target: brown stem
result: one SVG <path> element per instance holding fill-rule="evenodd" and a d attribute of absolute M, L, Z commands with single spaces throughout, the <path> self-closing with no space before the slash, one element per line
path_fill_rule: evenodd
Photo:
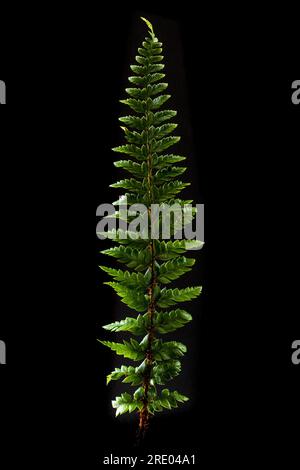
<path fill-rule="evenodd" d="M 154 289 L 156 285 L 155 262 L 155 250 L 153 241 L 151 238 L 151 231 L 150 234 L 150 240 L 149 248 L 151 252 L 151 263 L 150 267 L 152 275 L 150 285 L 147 290 L 147 293 L 149 297 L 148 311 L 147 311 L 150 322 L 150 325 L 148 331 L 148 344 L 146 352 L 146 374 L 143 381 L 144 394 L 143 403 L 143 407 L 140 412 L 139 421 L 139 434 L 140 438 L 143 438 L 149 426 L 149 413 L 148 409 L 149 399 L 148 397 L 152 370 L 153 366 L 153 358 L 152 345 L 154 338 L 154 318 L 155 308 Z M 153 180 L 152 157 L 150 146 L 147 138 L 147 146 L 148 156 L 147 160 L 148 172 L 147 178 L 148 184 L 148 193 L 149 203 L 148 214 L 150 223 L 151 225 L 151 205 L 153 202 Z M 147 117 L 148 113 L 146 112 Z"/>
<path fill-rule="evenodd" d="M 150 326 L 148 332 L 148 344 L 146 352 L 146 363 L 147 365 L 146 370 L 147 372 L 144 378 L 143 384 L 144 392 L 143 407 L 140 412 L 139 427 L 139 435 L 143 438 L 147 430 L 149 425 L 148 396 L 153 365 L 153 358 L 152 345 L 154 338 L 154 318 L 155 308 L 154 289 L 156 285 L 155 268 L 154 264 L 155 262 L 155 256 L 153 240 L 151 240 L 150 249 L 152 254 L 151 261 L 151 266 L 152 276 L 150 285 L 147 291 L 150 300 L 149 303 L 147 312 L 149 317 L 150 322 Z"/>

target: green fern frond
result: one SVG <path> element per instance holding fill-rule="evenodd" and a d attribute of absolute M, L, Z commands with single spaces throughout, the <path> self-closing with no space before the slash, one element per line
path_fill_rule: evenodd
<path fill-rule="evenodd" d="M 119 118 L 125 141 L 111 150 L 124 156 L 114 162 L 114 166 L 127 174 L 111 184 L 111 188 L 121 188 L 125 191 L 114 204 L 117 208 L 125 204 L 143 203 L 146 207 L 142 216 L 151 222 L 152 204 L 159 204 L 161 209 L 167 205 L 174 206 L 174 219 L 171 223 L 170 240 L 152 239 L 150 229 L 140 234 L 130 230 L 112 229 L 104 235 L 118 245 L 101 252 L 126 266 L 126 270 L 100 266 L 114 280 L 105 283 L 113 288 L 132 313 L 123 319 L 103 326 L 106 331 L 116 333 L 123 332 L 140 338 L 121 342 L 99 341 L 117 354 L 133 361 L 141 361 L 136 366 L 122 365 L 107 375 L 107 383 L 118 380 L 137 388 L 132 395 L 125 392 L 111 402 L 117 416 L 126 413 L 138 412 L 140 416 L 140 433 L 144 433 L 149 424 L 149 416 L 164 410 L 171 410 L 188 401 L 186 396 L 178 392 L 159 388 L 179 375 L 181 370 L 181 360 L 187 352 L 186 345 L 177 341 L 164 341 L 159 337 L 183 327 L 192 321 L 192 316 L 185 310 L 177 307 L 178 303 L 191 301 L 200 295 L 202 287 L 191 287 L 168 289 L 164 286 L 174 281 L 192 269 L 196 260 L 188 256 L 190 251 L 201 248 L 203 243 L 196 240 L 175 239 L 175 232 L 192 221 L 196 210 L 188 211 L 185 205 L 193 201 L 181 199 L 179 194 L 188 186 L 188 182 L 178 180 L 188 168 L 180 165 L 187 158 L 168 150 L 179 142 L 180 136 L 172 134 L 177 130 L 176 111 L 166 108 L 170 98 L 164 67 L 163 45 L 156 37 L 152 24 L 142 17 L 148 28 L 148 35 L 138 49 L 134 64 L 130 66 L 129 86 L 125 90 L 126 95 L 120 101 L 127 109 L 126 114 Z M 117 210 L 111 217 L 122 220 L 121 210 Z M 187 215 L 183 223 L 177 215 Z M 158 223 L 161 229 L 162 216 L 158 215 Z M 129 213 L 129 221 L 134 216 Z M 175 307 L 168 311 L 167 307 Z"/>

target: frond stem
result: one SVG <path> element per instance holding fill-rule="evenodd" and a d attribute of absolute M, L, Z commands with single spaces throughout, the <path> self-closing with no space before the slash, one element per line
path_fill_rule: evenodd
<path fill-rule="evenodd" d="M 146 361 L 147 365 L 146 372 L 143 383 L 144 392 L 143 407 L 140 412 L 139 429 L 140 438 L 143 438 L 148 427 L 149 423 L 149 411 L 148 407 L 149 403 L 149 391 L 154 358 L 153 357 L 152 345 L 155 338 L 154 331 L 154 322 L 155 306 L 154 290 L 157 284 L 155 268 L 155 248 L 153 240 L 151 237 L 151 226 L 150 224 L 150 242 L 148 246 L 151 253 L 151 261 L 150 265 L 151 275 L 151 280 L 147 291 L 149 298 L 148 310 L 147 312 L 149 317 L 150 323 L 148 331 L 148 346 L 146 352 Z M 148 196 L 149 205 L 148 212 L 149 221 L 151 225 L 151 203 L 154 203 L 153 186 L 153 157 L 150 144 L 148 139 L 149 129 L 149 123 L 146 129 L 147 163 L 147 174 Z M 149 122 L 149 111 L 147 108 L 146 115 L 147 124 Z"/>

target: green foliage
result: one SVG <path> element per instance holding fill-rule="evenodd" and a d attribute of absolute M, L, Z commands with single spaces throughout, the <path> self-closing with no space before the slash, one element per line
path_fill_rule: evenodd
<path fill-rule="evenodd" d="M 172 332 L 184 326 L 192 320 L 192 316 L 184 310 L 177 309 L 167 312 L 155 312 L 155 315 L 153 325 L 157 333 L 164 334 Z M 131 317 L 127 317 L 123 320 L 119 321 L 103 326 L 104 329 L 114 332 L 127 331 L 136 336 L 144 336 L 150 327 L 150 323 L 148 313 L 140 315 L 136 318 Z"/>
<path fill-rule="evenodd" d="M 182 289 L 162 289 L 160 296 L 157 303 L 159 307 L 165 308 L 176 304 L 176 303 L 189 301 L 195 298 L 200 295 L 202 289 L 199 285 L 199 287 L 189 287 Z"/>
<path fill-rule="evenodd" d="M 190 185 L 190 183 L 184 183 L 180 181 L 176 181 L 172 182 L 166 183 L 158 187 L 154 186 L 154 191 L 156 203 L 162 203 L 167 201 L 171 199 L 177 194 L 183 190 L 186 187 Z"/>
<path fill-rule="evenodd" d="M 200 246 L 201 242 L 194 240 L 182 240 L 168 241 L 168 242 L 156 240 L 154 241 L 156 256 L 157 260 L 167 260 L 175 258 L 184 253 Z"/>
<path fill-rule="evenodd" d="M 141 384 L 143 380 L 143 368 L 144 362 L 138 367 L 126 366 L 122 365 L 121 368 L 116 368 L 112 373 L 107 376 L 107 384 L 112 380 L 118 380 L 122 378 L 123 378 L 122 382 L 124 383 L 128 383 L 134 386 Z"/>
<path fill-rule="evenodd" d="M 177 257 L 176 259 L 170 260 L 165 263 L 161 264 L 158 269 L 158 273 L 157 280 L 163 284 L 167 284 L 178 278 L 188 271 L 190 271 L 195 262 L 195 259 L 183 257 Z"/>
<path fill-rule="evenodd" d="M 189 398 L 181 394 L 176 391 L 171 392 L 167 389 L 162 390 L 162 391 L 160 396 L 152 400 L 149 405 L 149 410 L 151 413 L 163 411 L 164 407 L 166 409 L 178 408 L 178 403 L 183 403 L 189 400 Z"/>
<path fill-rule="evenodd" d="M 112 287 L 131 312 L 125 318 L 103 326 L 105 330 L 114 333 L 122 332 L 137 337 L 121 342 L 99 341 L 104 345 L 123 357 L 140 363 L 134 366 L 122 365 L 107 375 L 107 384 L 118 379 L 129 386 L 137 387 L 133 394 L 123 393 L 111 402 L 117 416 L 127 412 L 140 412 L 140 426 L 146 426 L 147 415 L 175 408 L 189 399 L 177 391 L 159 390 L 163 385 L 180 374 L 181 362 L 188 348 L 179 341 L 164 341 L 158 336 L 171 333 L 191 322 L 192 316 L 185 310 L 176 307 L 172 310 L 164 310 L 183 302 L 190 301 L 200 295 L 202 287 L 192 287 L 168 289 L 164 286 L 176 280 L 192 269 L 195 259 L 188 256 L 190 250 L 201 248 L 202 243 L 194 240 L 174 239 L 175 232 L 194 219 L 195 211 L 188 211 L 184 205 L 191 204 L 192 200 L 182 200 L 179 195 L 190 183 L 176 179 L 184 174 L 186 167 L 178 165 L 187 158 L 168 151 L 170 147 L 179 142 L 180 137 L 172 134 L 177 130 L 176 111 L 163 108 L 170 98 L 164 71 L 162 44 L 156 37 L 151 24 L 147 19 L 142 18 L 148 27 L 149 34 L 138 49 L 136 63 L 130 67 L 133 73 L 129 78 L 130 85 L 125 90 L 127 96 L 120 102 L 128 108 L 128 114 L 119 118 L 126 143 L 112 149 L 117 154 L 122 154 L 123 158 L 114 161 L 114 166 L 130 175 L 112 184 L 111 188 L 121 188 L 125 191 L 113 205 L 118 206 L 125 204 L 142 203 L 146 205 L 143 217 L 149 217 L 151 204 L 177 204 L 171 224 L 171 240 L 152 240 L 150 227 L 145 235 L 120 229 L 112 230 L 105 235 L 117 245 L 101 252 L 126 266 L 124 270 L 113 267 L 99 266 L 114 280 L 105 284 Z M 123 219 L 119 209 L 112 217 Z M 160 228 L 162 220 L 160 215 L 156 217 Z M 178 215 L 188 215 L 184 222 Z"/>
<path fill-rule="evenodd" d="M 106 232 L 97 232 L 102 235 L 106 235 L 108 239 L 123 245 L 130 245 L 131 249 L 136 249 L 138 250 L 142 248 L 146 248 L 149 244 L 148 238 L 144 239 L 138 234 L 134 232 L 126 231 L 120 229 L 114 229 L 110 231 Z M 112 256 L 117 257 L 117 255 L 114 255 L 115 251 L 111 252 L 109 249 L 109 253 L 106 253 L 107 249 L 101 252 L 104 253 L 109 254 Z"/>
<path fill-rule="evenodd" d="M 148 303 L 146 295 L 141 291 L 137 289 L 133 288 L 129 288 L 119 283 L 115 282 L 107 282 L 104 284 L 110 285 L 121 298 L 122 302 L 124 303 L 129 307 L 139 312 L 143 312 L 147 309 Z"/>
<path fill-rule="evenodd" d="M 153 342 L 152 348 L 155 361 L 167 361 L 171 359 L 176 359 L 184 355 L 187 350 L 186 346 L 184 344 L 174 341 L 164 342 L 160 339 L 158 339 Z"/>
<path fill-rule="evenodd" d="M 189 313 L 184 310 L 177 309 L 172 311 L 161 313 L 163 312 L 156 313 L 155 321 L 154 323 L 156 331 L 161 334 L 164 334 L 172 332 L 179 328 L 185 326 L 188 322 L 192 321 L 192 317 Z"/>
<path fill-rule="evenodd" d="M 128 247 L 120 246 L 116 247 L 102 251 L 102 253 L 117 258 L 118 261 L 125 264 L 130 268 L 134 269 L 137 271 L 142 271 L 147 269 L 151 263 L 151 253 L 147 247 L 143 250 L 139 250 L 134 248 Z"/>
<path fill-rule="evenodd" d="M 119 321 L 103 326 L 104 329 L 115 332 L 123 331 L 127 331 L 137 336 L 141 336 L 146 334 L 148 329 L 150 325 L 149 319 L 147 314 L 143 315 L 138 315 L 138 318 L 127 317 L 123 320 Z"/>
<path fill-rule="evenodd" d="M 163 385 L 168 381 L 174 378 L 180 374 L 181 368 L 181 364 L 179 360 L 166 360 L 158 363 L 153 367 L 152 372 L 152 376 L 155 383 L 159 385 Z"/>
<path fill-rule="evenodd" d="M 112 401 L 112 407 L 116 409 L 116 416 L 123 414 L 127 412 L 132 412 L 136 410 L 136 409 L 141 410 L 143 406 L 143 402 L 141 400 L 137 400 L 130 395 L 130 394 L 126 392 Z"/>
<path fill-rule="evenodd" d="M 119 269 L 115 269 L 107 267 L 100 266 L 101 269 L 106 272 L 110 275 L 117 281 L 118 281 L 123 285 L 130 288 L 136 288 L 143 289 L 147 288 L 150 283 L 151 279 L 151 272 L 148 270 L 145 274 L 126 271 Z"/>
<path fill-rule="evenodd" d="M 134 360 L 139 360 L 143 358 L 143 354 L 145 349 L 135 340 L 130 338 L 130 342 L 124 340 L 123 343 L 118 343 L 106 341 L 101 341 L 99 342 L 108 347 L 112 350 L 116 352 L 117 355 L 122 355 L 127 358 Z"/>

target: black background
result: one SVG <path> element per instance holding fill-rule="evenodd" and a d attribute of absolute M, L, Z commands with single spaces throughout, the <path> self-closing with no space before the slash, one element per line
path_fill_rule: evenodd
<path fill-rule="evenodd" d="M 172 96 L 170 105 L 179 111 L 178 119 L 182 141 L 178 150 L 188 156 L 188 179 L 192 181 L 191 195 L 206 206 L 206 246 L 197 255 L 197 268 L 185 279 L 187 284 L 204 284 L 204 295 L 192 307 L 195 321 L 179 337 L 190 345 L 178 385 L 193 399 L 183 411 L 159 415 L 153 422 L 145 448 L 160 452 L 164 449 L 196 452 L 200 459 L 210 465 L 217 461 L 240 465 L 247 459 L 257 462 L 291 458 L 295 449 L 298 389 L 296 383 L 297 367 L 291 364 L 291 342 L 298 337 L 298 170 L 299 108 L 291 104 L 291 83 L 295 79 L 293 41 L 284 41 L 272 23 L 256 18 L 255 33 L 243 15 L 230 27 L 222 23 L 222 13 L 197 15 L 183 8 L 138 10 L 119 6 L 98 16 L 92 11 L 84 12 L 81 22 L 57 20 L 55 34 L 44 16 L 33 32 L 15 37 L 13 28 L 6 36 L 0 71 L 7 84 L 8 106 L 1 110 L 2 180 L 3 247 L 2 251 L 4 279 L 0 337 L 6 340 L 8 348 L 8 365 L 1 369 L 1 429 L 4 433 L 1 459 L 8 453 L 10 469 L 16 459 L 40 464 L 43 459 L 69 462 L 83 456 L 84 462 L 107 453 L 134 454 L 135 423 L 125 418 L 114 419 L 110 407 L 113 389 L 105 387 L 104 378 L 112 365 L 110 352 L 94 347 L 96 318 L 98 336 L 104 335 L 99 325 L 109 322 L 120 306 L 109 289 L 101 286 L 102 277 L 96 265 L 106 262 L 98 253 L 104 246 L 97 240 L 95 258 L 93 236 L 93 212 L 98 203 L 114 201 L 115 193 L 107 187 L 117 177 L 110 148 L 122 142 L 116 118 L 124 111 L 118 102 L 127 83 L 128 69 L 145 30 L 139 19 L 140 13 L 152 20 L 157 34 L 164 42 L 167 74 Z M 96 292 L 93 288 L 93 267 L 96 267 Z"/>

